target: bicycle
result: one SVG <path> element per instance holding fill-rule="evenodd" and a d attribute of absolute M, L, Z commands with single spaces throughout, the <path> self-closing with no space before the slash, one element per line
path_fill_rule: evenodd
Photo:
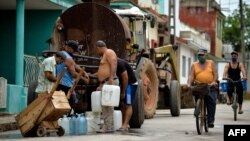
<path fill-rule="evenodd" d="M 210 85 L 206 83 L 198 83 L 193 86 L 191 86 L 191 91 L 192 93 L 197 99 L 195 106 L 195 115 L 194 113 L 196 120 L 196 126 L 197 132 L 200 136 L 203 132 L 203 127 L 206 133 L 207 131 L 208 133 L 208 123 L 207 119 L 208 117 L 207 112 L 207 108 L 205 98 L 209 93 L 210 91 Z"/>
<path fill-rule="evenodd" d="M 223 80 L 226 80 L 233 84 L 234 90 L 232 94 L 233 101 L 232 106 L 232 107 L 234 114 L 234 121 L 238 120 L 237 119 L 237 115 L 238 103 L 238 96 L 236 92 L 236 83 L 242 82 L 241 81 L 241 79 L 240 79 L 236 81 L 231 80 L 233 79 L 227 78 L 223 78 Z"/>

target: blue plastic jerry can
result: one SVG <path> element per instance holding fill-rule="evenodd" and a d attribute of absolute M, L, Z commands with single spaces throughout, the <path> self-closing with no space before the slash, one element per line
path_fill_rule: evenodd
<path fill-rule="evenodd" d="M 246 91 L 247 89 L 247 81 L 246 80 L 242 80 L 243 91 Z"/>

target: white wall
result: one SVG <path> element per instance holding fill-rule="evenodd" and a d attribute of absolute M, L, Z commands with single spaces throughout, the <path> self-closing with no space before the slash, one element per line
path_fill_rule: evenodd
<path fill-rule="evenodd" d="M 152 48 L 151 43 L 152 39 L 153 40 L 157 41 L 157 45 L 159 41 L 158 40 L 158 24 L 156 21 L 154 28 L 151 28 L 150 25 L 150 21 L 148 21 L 147 24 L 147 29 L 146 33 L 147 31 L 146 36 L 149 42 L 149 47 Z"/>
<path fill-rule="evenodd" d="M 222 80 L 223 76 L 223 74 L 224 68 L 227 62 L 218 62 L 217 66 L 218 76 L 218 80 Z"/>
<path fill-rule="evenodd" d="M 185 46 L 180 46 L 180 70 L 179 68 L 180 84 L 182 85 L 187 84 L 188 77 L 190 69 L 190 67 L 189 65 L 188 67 L 188 62 L 188 58 L 191 58 L 191 63 L 190 65 L 196 60 L 195 59 L 194 55 L 195 57 L 193 50 L 192 50 L 189 48 Z M 186 58 L 185 69 L 186 67 L 185 71 L 186 75 L 184 78 L 182 74 L 184 72 L 182 72 L 184 61 L 183 63 L 182 56 L 185 56 Z"/>
<path fill-rule="evenodd" d="M 183 38 L 183 34 L 180 34 L 181 37 L 186 40 L 190 41 L 191 45 L 192 43 L 194 47 L 197 46 L 199 48 L 206 49 L 209 53 L 210 51 L 210 40 L 205 36 L 210 36 L 206 33 L 202 33 L 198 32 L 198 31 L 182 22 L 180 22 L 180 31 L 178 32 L 182 33 L 184 31 L 188 32 L 189 37 L 188 38 L 184 37 Z"/>

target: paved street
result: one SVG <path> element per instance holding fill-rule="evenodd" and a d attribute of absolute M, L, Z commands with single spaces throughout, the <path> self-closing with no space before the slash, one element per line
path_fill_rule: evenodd
<path fill-rule="evenodd" d="M 61 141 L 69 141 L 67 140 L 76 141 L 84 140 L 95 141 L 164 141 L 168 140 L 170 141 L 174 140 L 183 141 L 199 141 L 203 140 L 210 141 L 223 141 L 223 128 L 224 124 L 246 124 L 250 125 L 250 101 L 244 101 L 244 114 L 238 116 L 238 121 L 233 121 L 233 113 L 231 107 L 224 104 L 217 104 L 217 108 L 216 119 L 214 128 L 210 128 L 208 133 L 204 133 L 203 135 L 197 135 L 195 124 L 195 119 L 193 115 L 193 109 L 181 109 L 181 117 L 172 117 L 169 110 L 158 110 L 154 118 L 155 119 L 151 119 L 145 120 L 143 126 L 139 129 L 132 129 L 127 133 L 117 132 L 113 134 L 93 134 L 78 136 L 67 136 L 59 137 L 55 134 L 51 134 L 51 137 L 29 138 L 23 138 L 20 134 L 19 130 L 4 132 L 0 133 L 0 140 L 21 141 L 33 140 L 42 141 L 54 141 L 58 139 Z"/>

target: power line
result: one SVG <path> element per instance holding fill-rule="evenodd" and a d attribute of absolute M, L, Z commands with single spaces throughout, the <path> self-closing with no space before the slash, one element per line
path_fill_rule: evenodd
<path fill-rule="evenodd" d="M 226 3 L 222 3 L 219 5 L 237 5 L 235 4 L 239 5 L 239 2 L 228 2 Z M 244 3 L 250 3 L 250 1 L 244 1 Z"/>
<path fill-rule="evenodd" d="M 226 2 L 228 3 L 223 3 L 220 5 L 232 5 L 239 4 L 239 2 L 232 2 L 234 3 Z"/>

